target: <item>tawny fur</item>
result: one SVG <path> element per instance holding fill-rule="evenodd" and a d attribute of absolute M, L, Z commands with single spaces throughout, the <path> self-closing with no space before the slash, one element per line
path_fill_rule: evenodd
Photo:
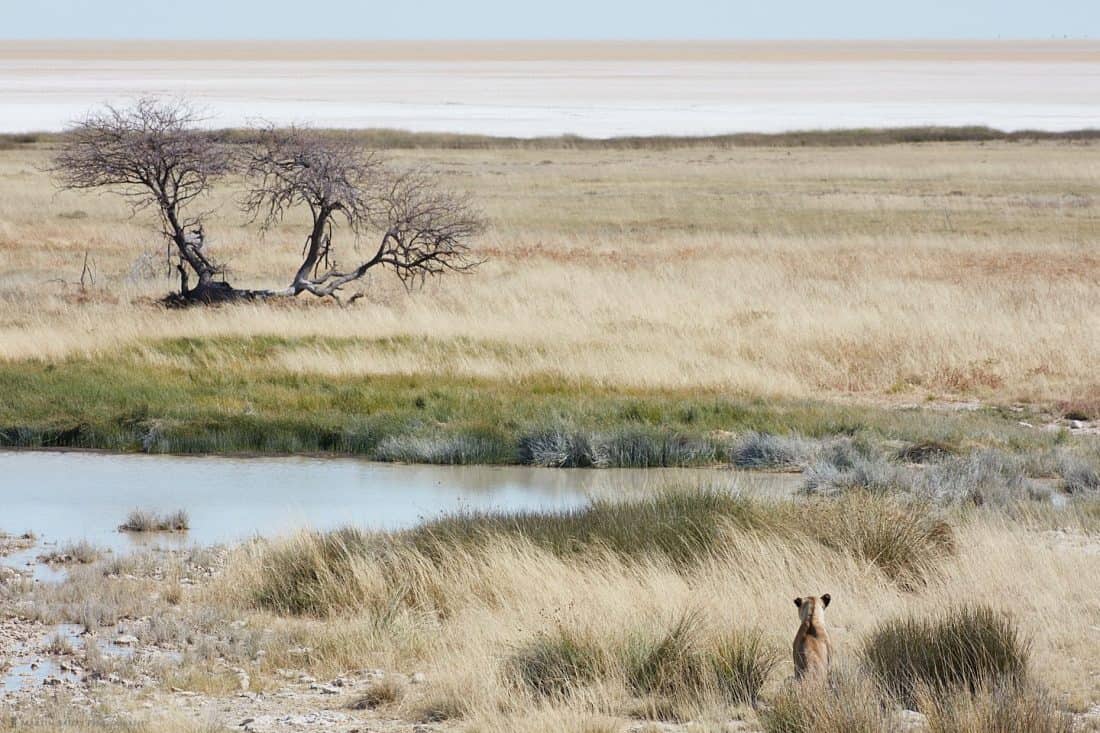
<path fill-rule="evenodd" d="M 824 610 L 831 598 L 827 593 L 820 597 L 809 596 L 795 599 L 795 603 L 798 607 L 801 623 L 793 642 L 793 656 L 796 679 L 822 681 L 826 679 L 830 662 L 831 646 L 824 616 Z"/>

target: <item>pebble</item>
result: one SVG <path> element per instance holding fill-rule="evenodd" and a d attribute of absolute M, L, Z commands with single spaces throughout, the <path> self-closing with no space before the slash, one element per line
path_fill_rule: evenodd
<path fill-rule="evenodd" d="M 926 716 L 916 711 L 910 710 L 901 710 L 896 717 L 899 731 L 914 731 L 923 730 L 926 726 Z"/>

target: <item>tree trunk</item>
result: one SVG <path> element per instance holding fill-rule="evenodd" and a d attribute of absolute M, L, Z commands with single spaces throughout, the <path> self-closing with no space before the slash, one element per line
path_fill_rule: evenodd
<path fill-rule="evenodd" d="M 320 208 L 317 213 L 309 239 L 307 253 L 295 275 L 290 288 L 295 296 L 308 289 L 306 283 L 310 280 L 310 276 L 315 270 L 322 255 L 322 246 L 328 221 L 331 215 L 331 211 L 325 208 Z"/>

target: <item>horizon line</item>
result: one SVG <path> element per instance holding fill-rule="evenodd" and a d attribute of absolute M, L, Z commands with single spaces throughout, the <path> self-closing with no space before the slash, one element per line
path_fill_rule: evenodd
<path fill-rule="evenodd" d="M 1073 36 L 1065 34 L 1061 36 L 1025 37 L 946 37 L 862 36 L 844 37 L 840 36 L 744 37 L 584 37 L 578 38 L 548 37 L 514 37 L 504 38 L 482 37 L 457 38 L 425 37 L 378 38 L 364 37 L 292 37 L 288 36 L 222 37 L 214 38 L 141 36 L 11 37 L 0 36 L 0 43 L 121 42 L 219 43 L 264 42 L 312 43 L 317 42 L 356 43 L 764 43 L 790 43 L 809 42 L 832 43 L 884 43 L 897 42 L 920 43 L 1007 43 L 1050 42 L 1100 42 L 1100 36 Z"/>

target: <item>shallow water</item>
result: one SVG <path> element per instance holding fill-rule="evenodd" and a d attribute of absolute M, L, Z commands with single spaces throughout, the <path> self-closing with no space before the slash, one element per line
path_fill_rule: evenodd
<path fill-rule="evenodd" d="M 81 673 L 70 665 L 62 665 L 61 658 L 43 653 L 33 639 L 3 650 L 13 661 L 6 669 L 0 670 L 0 692 L 13 693 L 25 688 L 34 688 L 45 684 L 48 678 L 59 680 L 78 680 Z M 84 634 L 83 625 L 66 623 L 55 625 L 48 640 L 57 639 L 75 651 L 84 650 L 90 643 L 95 645 L 104 657 L 124 658 L 134 657 L 135 647 L 116 644 L 109 636 Z M 179 652 L 161 652 L 165 659 L 179 661 Z"/>
<path fill-rule="evenodd" d="M 3 651 L 17 661 L 0 673 L 0 691 L 14 692 L 26 687 L 36 687 L 42 685 L 47 678 L 77 677 L 71 670 L 63 670 L 56 659 L 36 653 L 32 646 L 21 644 Z M 80 637 L 82 627 L 75 624 L 59 624 L 55 630 L 56 636 L 69 644 L 72 648 L 79 648 L 82 644 Z"/>
<path fill-rule="evenodd" d="M 293 58 L 186 58 L 69 56 L 56 43 L 35 51 L 0 54 L 0 131 L 59 130 L 90 107 L 108 101 L 120 102 L 143 94 L 184 95 L 207 111 L 211 125 L 234 126 L 261 119 L 279 123 L 306 122 L 312 125 L 529 136 L 572 133 L 594 137 L 665 134 L 686 135 L 884 126 L 981 124 L 1010 129 L 1060 130 L 1096 126 L 1100 110 L 1100 65 L 1093 52 L 1076 58 L 1006 46 L 1003 53 L 976 59 L 959 50 L 957 58 L 928 54 L 895 58 L 860 53 L 801 58 L 797 55 L 684 53 L 681 57 L 510 59 L 483 57 L 475 43 L 468 54 L 445 60 L 415 56 L 327 59 L 304 52 Z"/>
<path fill-rule="evenodd" d="M 583 505 L 589 498 L 641 491 L 675 479 L 692 484 L 712 483 L 758 494 L 788 494 L 798 483 L 800 477 L 775 474 L 754 475 L 715 469 L 555 469 L 491 466 L 435 466 L 382 464 L 347 458 L 266 457 L 258 458 L 187 457 L 32 451 L 0 453 L 0 531 L 15 534 L 32 531 L 38 539 L 38 547 L 0 560 L 12 566 L 30 561 L 51 544 L 84 540 L 119 553 L 144 544 L 174 545 L 227 543 L 258 535 L 271 536 L 304 527 L 325 529 L 349 524 L 372 529 L 398 529 L 451 511 L 561 509 Z M 124 534 L 116 529 L 130 511 L 138 508 L 163 513 L 183 509 L 190 515 L 191 530 L 185 533 Z M 39 564 L 39 578 L 49 571 Z"/>

